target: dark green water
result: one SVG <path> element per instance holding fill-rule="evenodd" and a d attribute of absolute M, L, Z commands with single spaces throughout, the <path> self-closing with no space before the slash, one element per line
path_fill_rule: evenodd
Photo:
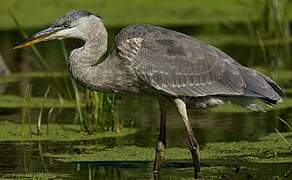
<path fill-rule="evenodd" d="M 159 112 L 157 101 L 148 97 L 140 97 L 122 96 L 118 101 L 118 110 L 120 118 L 125 127 L 133 127 L 139 129 L 136 134 L 125 137 L 101 139 L 94 141 L 54 142 L 0 142 L 0 177 L 13 179 L 17 177 L 30 178 L 34 175 L 46 179 L 55 178 L 68 179 L 152 179 L 151 171 L 153 165 L 151 161 L 105 162 L 100 161 L 87 163 L 64 163 L 57 161 L 53 158 L 48 158 L 45 154 L 71 150 L 73 145 L 96 144 L 103 144 L 108 148 L 134 145 L 140 147 L 153 147 L 153 152 L 159 129 Z M 285 108 L 265 113 L 232 113 L 228 109 L 224 112 L 220 113 L 205 111 L 189 110 L 191 122 L 202 148 L 208 143 L 215 142 L 226 142 L 246 140 L 253 141 L 275 131 L 275 127 L 282 132 L 288 131 L 288 127 L 276 118 L 282 116 L 288 123 L 292 124 L 291 105 Z M 226 179 L 264 179 L 291 178 L 292 164 L 287 163 L 275 164 L 253 164 L 239 165 L 234 162 L 230 163 L 225 160 L 216 162 L 203 162 L 203 168 L 210 167 L 205 173 L 209 173 L 210 177 Z M 27 72 L 40 70 L 35 62 L 36 57 L 30 49 L 15 51 L 11 50 L 13 44 L 22 38 L 17 32 L 0 32 L 0 50 L 12 72 Z M 261 51 L 259 47 L 242 45 L 235 42 L 231 44 L 225 44 L 218 46 L 243 64 L 249 66 L 259 66 L 269 72 L 274 72 L 278 73 L 280 68 L 287 71 L 292 70 L 286 60 L 277 63 L 272 57 L 270 62 L 260 57 Z M 33 85 L 32 96 L 43 96 L 49 82 L 47 78 L 28 78 L 24 77 L 9 83 L 4 95 L 24 95 L 28 84 Z M 174 108 L 170 108 L 168 113 L 167 132 L 168 147 L 187 147 L 186 132 Z M 168 161 L 162 166 L 161 179 L 174 179 L 187 178 L 191 179 L 193 172 L 190 156 L 190 160 L 176 161 Z M 55 71 L 66 71 L 60 43 L 55 41 L 38 46 L 43 55 Z M 19 123 L 21 118 L 21 108 L 1 108 L 0 113 L 0 121 L 8 121 Z M 74 109 L 62 109 L 53 121 L 57 123 L 74 123 Z M 292 89 L 291 77 L 287 76 L 278 79 L 280 86 L 287 90 Z M 79 42 L 69 40 L 66 44 L 69 49 L 78 46 Z M 32 109 L 31 121 L 35 122 L 38 114 L 36 109 Z M 119 28 L 110 29 L 110 41 L 120 29 Z M 176 28 L 187 33 L 193 31 L 192 27 L 182 27 Z M 28 30 L 33 33 L 38 30 Z"/>

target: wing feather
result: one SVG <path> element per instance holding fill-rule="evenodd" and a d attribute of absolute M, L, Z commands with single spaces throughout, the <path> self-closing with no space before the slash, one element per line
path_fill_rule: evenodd
<path fill-rule="evenodd" d="M 212 46 L 195 39 L 191 37 L 177 32 L 154 26 L 146 25 L 128 27 L 118 37 L 116 41 L 117 47 L 117 53 L 120 58 L 128 61 L 144 83 L 162 93 L 174 96 L 179 96 L 198 97 L 214 95 L 242 95 L 266 98 L 277 101 L 281 98 L 277 92 L 281 90 L 273 81 L 257 73 L 253 70 L 242 66 L 226 54 Z"/>
<path fill-rule="evenodd" d="M 219 56 L 213 51 L 210 53 L 206 47 L 201 47 L 195 46 L 193 53 L 191 47 L 187 48 L 180 44 L 178 44 L 171 39 L 161 40 L 151 40 L 151 41 L 143 39 L 143 44 L 135 46 L 141 48 L 139 53 L 135 54 L 135 59 L 131 49 L 132 39 L 128 39 L 122 43 L 119 49 L 120 57 L 125 58 L 135 64 L 135 68 L 149 86 L 153 87 L 158 90 L 171 95 L 178 96 L 195 96 L 193 97 L 221 94 L 236 95 L 243 94 L 242 84 L 237 84 L 242 81 L 235 66 L 224 61 L 220 61 Z M 197 57 L 195 52 L 199 52 Z M 177 46 L 173 46 L 175 42 Z M 189 53 L 188 57 L 185 55 Z M 225 69 L 227 65 L 229 68 Z"/>

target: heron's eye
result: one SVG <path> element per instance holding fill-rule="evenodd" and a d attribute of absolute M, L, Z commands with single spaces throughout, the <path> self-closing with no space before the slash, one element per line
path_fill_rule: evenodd
<path fill-rule="evenodd" d="M 69 21 L 65 21 L 63 24 L 64 29 L 65 28 L 68 28 L 70 26 L 71 22 Z"/>

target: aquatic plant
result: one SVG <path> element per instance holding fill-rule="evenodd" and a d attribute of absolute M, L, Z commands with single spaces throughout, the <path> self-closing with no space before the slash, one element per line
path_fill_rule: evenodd
<path fill-rule="evenodd" d="M 253 24 L 253 33 L 252 31 L 253 36 L 258 43 L 261 48 L 265 64 L 283 68 L 288 65 L 291 65 L 290 58 L 290 31 L 288 15 L 288 0 L 264 0 L 261 7 L 261 15 L 259 21 Z"/>
<path fill-rule="evenodd" d="M 281 134 L 277 128 L 275 128 L 275 130 L 276 132 L 283 141 L 284 143 L 285 141 L 285 143 L 289 149 L 291 153 L 292 151 L 292 146 L 286 138 Z"/>
<path fill-rule="evenodd" d="M 0 121 L 0 129 L 1 127 L 0 136 L 0 142 L 12 142 L 12 141 L 16 142 L 20 141 L 24 142 L 39 141 L 52 141 L 56 142 L 61 141 L 83 141 L 100 139 L 105 138 L 113 138 L 126 136 L 135 134 L 138 131 L 135 129 L 125 128 L 123 132 L 119 133 L 111 131 L 105 132 L 95 132 L 90 135 L 81 131 L 80 130 L 80 126 L 75 124 L 61 124 L 49 123 L 48 125 L 50 130 L 50 134 L 44 133 L 40 133 L 38 136 L 36 129 L 32 129 L 30 124 L 21 125 L 21 128 L 19 128 L 19 124 L 6 121 Z M 40 132 L 45 132 L 48 127 L 41 126 Z M 19 129 L 18 132 L 14 130 Z"/>
<path fill-rule="evenodd" d="M 115 131 L 119 132 L 122 130 L 120 120 L 119 122 L 118 114 L 116 108 L 116 103 L 117 97 L 115 94 L 111 94 L 95 92 L 88 90 L 86 90 L 86 112 L 86 116 L 85 127 L 87 132 L 104 131 Z"/>
<path fill-rule="evenodd" d="M 25 95 L 22 100 L 22 106 L 21 104 L 22 111 L 21 115 L 22 123 L 22 129 L 21 127 L 22 136 L 24 136 L 24 128 L 26 123 L 28 124 L 30 134 L 32 133 L 31 122 L 29 108 L 27 108 L 28 100 L 31 96 L 32 87 L 33 86 L 29 85 L 26 90 Z M 27 120 L 29 122 L 26 122 Z"/>
<path fill-rule="evenodd" d="M 44 105 L 47 99 L 48 95 L 50 91 L 50 85 L 45 92 L 43 99 L 42 105 L 39 112 L 37 123 L 37 135 L 40 135 L 41 131 L 41 123 L 43 118 L 44 110 Z"/>

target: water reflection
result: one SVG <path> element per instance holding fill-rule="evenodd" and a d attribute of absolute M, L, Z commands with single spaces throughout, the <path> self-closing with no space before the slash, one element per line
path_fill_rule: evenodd
<path fill-rule="evenodd" d="M 167 162 L 164 163 L 160 175 L 155 177 L 151 172 L 152 168 L 152 162 L 146 161 L 117 161 L 78 163 L 62 163 L 49 158 L 43 157 L 41 151 L 52 151 L 57 149 L 55 148 L 70 148 L 71 144 L 69 143 L 53 143 L 47 142 L 37 143 L 2 143 L 0 145 L 1 150 L 0 159 L 1 157 L 0 166 L 1 166 L 0 175 L 3 178 L 21 178 L 19 179 L 36 177 L 36 179 L 53 179 L 57 178 L 62 179 L 116 179 L 120 180 L 125 179 L 179 179 L 192 177 L 193 170 L 191 161 Z M 237 162 L 225 160 L 220 162 L 210 160 L 203 162 L 204 177 L 219 179 L 251 179 L 260 177 L 262 179 L 267 179 L 281 177 L 285 179 L 291 178 L 292 165 L 288 163 L 274 164 L 256 164 L 256 163 L 247 165 Z"/>

